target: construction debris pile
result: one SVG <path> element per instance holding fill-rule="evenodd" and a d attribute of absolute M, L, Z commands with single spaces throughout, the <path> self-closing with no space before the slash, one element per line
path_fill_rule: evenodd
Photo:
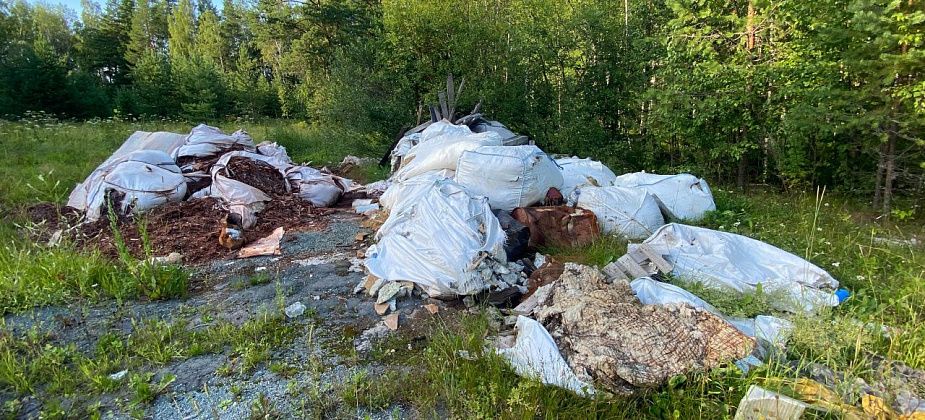
<path fill-rule="evenodd" d="M 383 221 L 363 261 L 369 277 L 357 288 L 375 296 L 377 307 L 391 329 L 399 324 L 394 302 L 404 296 L 449 300 L 461 298 L 470 305 L 474 298 L 495 305 L 508 305 L 506 324 L 514 328 L 497 339 L 497 352 L 509 360 L 517 372 L 583 395 L 601 391 L 624 394 L 665 384 L 672 376 L 734 363 L 746 371 L 782 349 L 793 326 L 788 320 L 768 314 L 749 319 L 728 317 L 688 291 L 660 280 L 664 274 L 735 294 L 752 293 L 758 288 L 781 297 L 775 309 L 785 313 L 811 314 L 821 308 L 837 305 L 849 295 L 828 273 L 808 261 L 755 239 L 682 224 L 700 219 L 716 208 L 707 181 L 688 174 L 668 175 L 633 173 L 618 176 L 601 162 L 573 157 L 555 158 L 543 152 L 532 141 L 477 113 L 460 117 L 443 102 L 431 110 L 432 120 L 410 130 L 397 140 L 387 159 L 393 171 L 379 200 L 382 210 L 372 216 Z M 549 261 L 535 251 L 542 246 L 570 247 L 587 245 L 602 235 L 616 235 L 639 242 L 630 244 L 625 255 L 601 269 Z M 405 293 L 394 293 L 389 284 L 401 285 Z"/>
<path fill-rule="evenodd" d="M 151 248 L 156 255 L 180 253 L 188 264 L 235 255 L 242 256 L 254 255 L 255 250 L 237 250 L 273 233 L 279 228 L 320 227 L 325 224 L 317 209 L 333 205 L 345 194 L 361 192 L 363 187 L 324 168 L 318 169 L 293 163 L 284 147 L 272 142 L 257 143 L 244 131 L 227 134 L 214 127 L 199 124 L 187 135 L 163 132 L 135 132 L 104 162 L 71 192 L 67 205 L 85 219 L 77 227 L 83 235 L 81 240 L 109 253 L 115 253 L 113 233 L 109 229 L 110 221 L 114 216 L 119 222 L 122 237 L 132 252 L 141 247 L 136 220 L 127 216 L 144 213 Z M 258 248 L 264 252 L 275 252 L 272 245 L 268 248 Z"/>

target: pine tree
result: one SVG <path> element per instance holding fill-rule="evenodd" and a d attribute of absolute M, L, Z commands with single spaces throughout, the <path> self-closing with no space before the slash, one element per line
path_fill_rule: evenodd
<path fill-rule="evenodd" d="M 198 56 L 218 66 L 224 72 L 226 68 L 223 51 L 225 50 L 225 42 L 221 35 L 218 17 L 210 9 L 200 16 L 197 36 L 195 41 L 196 47 L 195 49 Z"/>
<path fill-rule="evenodd" d="M 147 53 L 156 49 L 156 47 L 152 25 L 152 15 L 150 5 L 148 0 L 138 0 L 138 4 L 132 17 L 132 22 L 129 37 L 129 43 L 126 49 L 126 61 L 133 66 L 137 64 L 141 59 Z"/>
<path fill-rule="evenodd" d="M 194 53 L 195 25 L 195 19 L 193 9 L 193 5 L 191 0 L 180 0 L 168 18 L 169 52 L 170 57 L 174 65 L 177 61 L 191 58 Z"/>

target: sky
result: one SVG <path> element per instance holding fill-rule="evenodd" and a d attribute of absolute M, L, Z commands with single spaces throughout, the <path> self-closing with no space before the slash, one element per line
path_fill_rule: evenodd
<path fill-rule="evenodd" d="M 63 5 L 75 13 L 75 17 L 79 19 L 82 11 L 81 0 L 26 0 L 29 4 L 43 3 L 51 5 Z M 212 2 L 220 12 L 223 3 L 219 0 L 212 0 Z M 101 8 L 105 6 L 106 0 L 93 0 L 101 6 Z"/>

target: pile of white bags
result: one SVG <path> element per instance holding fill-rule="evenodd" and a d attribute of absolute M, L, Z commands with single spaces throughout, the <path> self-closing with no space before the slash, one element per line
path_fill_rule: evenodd
<path fill-rule="evenodd" d="M 560 166 L 563 178 L 563 184 L 560 190 L 563 196 L 573 203 L 575 192 L 585 186 L 600 187 L 612 186 L 617 177 L 607 166 L 600 162 L 589 159 L 582 159 L 575 157 L 565 158 L 556 159 L 556 163 Z"/>
<path fill-rule="evenodd" d="M 362 187 L 350 180 L 305 166 L 294 165 L 284 148 L 276 143 L 264 142 L 255 147 L 249 135 L 241 130 L 229 135 L 214 127 L 199 125 L 192 129 L 189 135 L 161 132 L 136 132 L 130 137 L 82 183 L 77 185 L 69 197 L 68 206 L 85 211 L 89 221 L 99 220 L 109 191 L 123 197 L 117 210 L 121 215 L 131 211 L 139 213 L 172 201 L 181 201 L 190 193 L 190 198 L 214 197 L 223 200 L 230 211 L 241 215 L 246 228 L 256 223 L 256 215 L 271 198 L 258 189 L 228 177 L 224 170 L 230 159 L 237 157 L 266 162 L 278 170 L 283 177 L 287 192 L 294 186 L 296 195 L 316 206 L 328 206 L 336 202 L 342 193 Z M 190 184 L 204 179 L 211 182 L 197 191 L 188 191 Z"/>
<path fill-rule="evenodd" d="M 604 233 L 621 235 L 629 239 L 639 239 L 646 238 L 665 223 L 656 199 L 644 189 L 637 189 L 617 187 L 586 187 L 581 190 L 576 203 L 578 207 L 593 211 Z"/>
<path fill-rule="evenodd" d="M 485 146 L 472 150 L 463 152 L 459 158 L 455 176 L 455 180 L 472 194 L 487 197 L 492 208 L 510 211 L 518 207 L 526 207 L 542 201 L 550 188 L 562 188 L 562 175 L 556 163 L 538 148 L 532 145 L 522 146 Z"/>
<path fill-rule="evenodd" d="M 402 158 L 401 168 L 393 174 L 392 179 L 398 181 L 409 179 L 429 171 L 447 169 L 456 170 L 457 161 L 463 152 L 476 149 L 482 146 L 500 146 L 502 141 L 499 135 L 493 132 L 473 133 L 468 127 L 460 125 L 454 125 L 444 121 L 432 124 L 421 133 L 418 144 L 410 148 Z"/>
<path fill-rule="evenodd" d="M 668 219 L 693 221 L 700 220 L 706 212 L 716 209 L 712 194 L 708 185 L 705 180 L 697 178 L 690 174 L 664 175 L 651 174 L 643 172 L 638 172 L 619 176 L 614 180 L 614 185 L 623 187 L 644 189 L 656 197 L 659 201 L 663 211 Z"/>
<path fill-rule="evenodd" d="M 687 281 L 703 283 L 707 286 L 728 290 L 734 293 L 754 293 L 759 283 L 764 291 L 780 299 L 777 309 L 793 312 L 813 312 L 819 308 L 839 305 L 839 297 L 833 292 L 840 284 L 826 271 L 799 257 L 763 242 L 739 235 L 702 228 L 673 223 L 663 226 L 643 242 L 673 265 L 672 274 Z"/>
<path fill-rule="evenodd" d="M 505 237 L 499 222 L 492 213 L 486 199 L 482 197 L 471 197 L 464 188 L 451 180 L 436 179 L 397 210 L 393 207 L 389 217 L 377 233 L 378 243 L 367 249 L 365 265 L 370 274 L 387 282 L 402 281 L 411 281 L 422 287 L 429 296 L 449 296 L 474 294 L 486 289 L 488 285 L 479 272 L 472 267 L 483 252 L 501 261 L 506 259 L 503 248 Z"/>
<path fill-rule="evenodd" d="M 186 182 L 178 177 L 179 169 L 170 156 L 185 142 L 186 135 L 164 132 L 150 132 L 136 131 L 105 161 L 96 168 L 86 179 L 72 190 L 66 205 L 87 212 L 88 220 L 95 221 L 101 216 L 101 211 L 106 199 L 106 190 L 111 189 L 126 196 L 119 211 L 124 213 L 128 206 L 133 206 L 134 211 L 141 212 L 169 201 L 181 200 L 186 192 Z"/>

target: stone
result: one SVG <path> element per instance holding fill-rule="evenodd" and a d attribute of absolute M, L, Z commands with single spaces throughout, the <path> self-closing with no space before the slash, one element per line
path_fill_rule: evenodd
<path fill-rule="evenodd" d="M 298 301 L 286 307 L 284 311 L 285 314 L 288 318 L 293 319 L 299 317 L 305 313 L 306 307 L 304 304 Z"/>
<path fill-rule="evenodd" d="M 399 313 L 393 313 L 382 318 L 384 323 L 389 330 L 394 331 L 398 329 L 399 325 Z"/>
<path fill-rule="evenodd" d="M 383 315 L 387 312 L 389 311 L 392 302 L 395 302 L 393 301 L 389 301 L 391 302 L 381 303 L 376 303 L 374 304 L 374 308 L 375 312 L 379 315 Z"/>
<path fill-rule="evenodd" d="M 121 371 L 111 374 L 108 376 L 110 380 L 117 381 L 121 381 L 127 375 L 128 371 L 129 370 L 121 370 Z"/>

